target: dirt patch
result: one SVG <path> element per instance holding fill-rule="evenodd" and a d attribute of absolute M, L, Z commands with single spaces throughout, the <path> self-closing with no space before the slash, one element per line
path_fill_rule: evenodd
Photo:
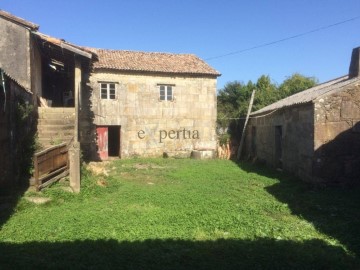
<path fill-rule="evenodd" d="M 105 187 L 109 184 L 105 181 L 106 180 L 100 179 L 99 180 L 98 179 L 96 183 L 98 186 Z"/>
<path fill-rule="evenodd" d="M 148 164 L 136 163 L 138 164 L 134 164 L 133 167 L 136 169 L 141 169 L 139 170 L 143 169 L 147 170 L 148 169 L 164 169 L 165 167 L 157 165 L 152 164 Z"/>
<path fill-rule="evenodd" d="M 33 203 L 38 204 L 44 204 L 50 202 L 51 200 L 50 198 L 40 197 L 24 197 L 25 199 L 26 200 Z"/>
<path fill-rule="evenodd" d="M 108 176 L 109 174 L 108 168 L 107 167 L 109 163 L 110 162 L 90 162 L 86 167 L 87 171 L 88 170 L 95 175 L 101 175 Z"/>
<path fill-rule="evenodd" d="M 72 188 L 68 186 L 63 186 L 65 187 L 60 187 L 60 189 L 66 192 L 73 193 L 74 193 L 73 189 Z"/>
<path fill-rule="evenodd" d="M 136 164 L 135 164 L 132 166 L 136 169 L 140 169 L 141 170 L 146 169 L 146 170 L 152 167 L 148 164 L 144 164 L 138 163 Z"/>

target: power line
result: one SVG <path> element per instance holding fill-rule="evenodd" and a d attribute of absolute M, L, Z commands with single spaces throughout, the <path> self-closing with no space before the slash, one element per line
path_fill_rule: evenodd
<path fill-rule="evenodd" d="M 357 16 L 352 18 L 339 22 L 329 25 L 318 28 L 305 32 L 291 36 L 274 41 L 270 42 L 244 49 L 216 56 L 205 59 L 206 60 L 212 60 L 229 56 L 242 53 L 248 51 L 268 46 L 282 42 L 300 37 L 316 32 L 317 32 L 330 28 L 356 20 L 360 18 L 360 16 Z"/>

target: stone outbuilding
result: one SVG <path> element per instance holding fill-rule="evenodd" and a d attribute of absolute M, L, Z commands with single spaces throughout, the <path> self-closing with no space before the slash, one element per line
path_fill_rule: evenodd
<path fill-rule="evenodd" d="M 246 132 L 246 144 L 245 151 L 247 156 L 264 162 L 268 165 L 289 172 L 306 181 L 315 183 L 334 184 L 359 184 L 360 178 L 360 85 L 359 62 L 360 48 L 354 48 L 348 75 L 326 82 L 281 100 L 252 113 Z"/>
<path fill-rule="evenodd" d="M 7 187 L 21 184 L 22 176 L 27 176 L 26 166 L 31 163 L 32 153 L 32 149 L 34 142 L 33 138 L 36 130 L 36 118 L 32 110 L 32 93 L 18 82 L 7 74 L 0 67 L 0 187 Z"/>
<path fill-rule="evenodd" d="M 76 190 L 72 183 L 79 183 L 80 145 L 78 139 L 78 121 L 79 97 L 81 93 L 82 83 L 86 81 L 93 54 L 79 47 L 62 40 L 51 37 L 38 32 L 39 26 L 0 9 L 0 31 L 2 35 L 0 42 L 0 65 L 1 75 L 0 104 L 7 104 L 2 106 L 0 116 L 0 159 L 2 164 L 0 168 L 0 186 L 8 186 L 15 185 L 28 178 L 31 171 L 32 156 L 37 145 L 37 139 L 45 147 L 67 141 L 67 147 L 72 154 L 70 158 L 70 166 L 70 180 L 72 187 Z M 44 162 L 45 166 L 56 166 L 55 162 Z M 67 132 L 69 137 L 62 136 Z M 45 112 L 43 107 L 49 107 Z M 70 117 L 64 117 L 67 113 Z"/>
<path fill-rule="evenodd" d="M 93 67 L 86 92 L 89 96 L 83 96 L 83 108 L 81 114 L 81 121 L 80 134 L 82 146 L 86 154 L 94 158 L 106 159 L 110 156 L 121 157 L 144 156 L 167 156 L 190 157 L 192 150 L 216 150 L 216 84 L 219 73 L 202 60 L 194 55 L 186 54 L 159 53 L 95 49 L 89 49 L 96 57 L 93 62 Z"/>

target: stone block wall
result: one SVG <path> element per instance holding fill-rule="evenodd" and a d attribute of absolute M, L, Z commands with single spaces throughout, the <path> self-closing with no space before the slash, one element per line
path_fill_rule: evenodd
<path fill-rule="evenodd" d="M 33 99 L 32 94 L 26 91 L 5 75 L 6 103 L 4 101 L 5 97 L 3 94 L 3 89 L 1 85 L 0 90 L 0 188 L 18 185 L 28 178 L 31 164 L 35 137 L 36 116 L 31 105 Z"/>
<path fill-rule="evenodd" d="M 314 144 L 315 152 L 313 163 L 314 169 L 314 177 L 320 181 L 337 184 L 355 184 L 360 182 L 360 94 L 360 84 L 347 87 L 335 93 L 319 98 L 315 102 L 315 146 Z"/>
<path fill-rule="evenodd" d="M 250 119 L 247 130 L 246 145 L 245 151 L 247 155 L 264 161 L 269 165 L 275 167 L 279 166 L 276 156 L 276 149 L 275 134 L 277 125 L 282 127 L 282 165 L 283 169 L 296 175 L 301 179 L 315 183 L 341 185 L 359 185 L 360 179 L 360 84 L 353 83 L 316 99 L 311 103 L 284 108 L 264 117 L 260 115 Z"/>
<path fill-rule="evenodd" d="M 98 71 L 90 75 L 89 86 L 91 90 L 90 103 L 93 118 L 92 123 L 86 122 L 86 117 L 82 117 L 82 143 L 86 144 L 88 148 L 94 148 L 94 142 L 92 138 L 96 126 L 121 126 L 121 157 L 140 156 L 161 156 L 165 153 L 171 154 L 182 153 L 188 157 L 193 149 L 216 149 L 216 78 L 144 74 L 127 74 L 110 71 Z M 100 99 L 100 82 L 111 82 L 116 83 L 116 99 L 112 100 Z M 173 86 L 174 101 L 160 101 L 159 96 L 159 84 Z"/>
<path fill-rule="evenodd" d="M 8 73 L 11 77 L 16 79 L 19 83 L 27 89 L 31 89 L 30 62 L 30 31 L 27 29 L 14 23 L 10 22 L 6 19 L 0 18 L 0 31 L 1 35 L 0 42 L 0 67 Z"/>
<path fill-rule="evenodd" d="M 312 169 L 312 158 L 314 150 L 313 136 L 314 132 L 313 129 L 314 121 L 312 104 L 305 104 L 282 109 L 277 111 L 272 114 L 265 116 L 258 115 L 250 119 L 246 132 L 245 155 L 255 157 L 270 166 L 275 167 L 279 167 L 305 180 L 310 180 Z M 281 139 L 281 146 L 282 150 L 281 165 L 277 159 L 276 146 L 276 127 L 281 127 L 282 134 Z"/>

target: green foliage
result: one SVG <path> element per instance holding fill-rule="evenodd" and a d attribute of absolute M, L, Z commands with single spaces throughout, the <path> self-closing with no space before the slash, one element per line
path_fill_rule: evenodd
<path fill-rule="evenodd" d="M 246 104 L 250 98 L 252 90 L 254 86 L 251 81 L 246 85 L 240 82 L 236 81 L 235 82 L 229 83 L 225 85 L 224 89 L 220 90 L 218 94 L 217 101 L 217 110 L 218 116 L 217 121 L 218 127 L 217 131 L 221 142 L 226 142 L 229 138 L 229 134 L 231 138 L 232 137 L 237 136 L 236 134 L 239 129 L 239 125 L 240 121 L 236 119 L 246 114 L 247 109 Z"/>
<path fill-rule="evenodd" d="M 360 215 L 358 190 L 322 190 L 318 192 L 294 179 L 263 168 L 259 169 L 247 164 L 241 165 L 225 160 L 157 159 L 137 159 L 111 161 L 105 167 L 108 175 L 93 176 L 89 171 L 84 171 L 81 193 L 77 195 L 65 192 L 58 183 L 42 192 L 41 196 L 51 198 L 51 202 L 43 205 L 36 205 L 22 199 L 11 218 L 2 226 L 0 237 L 0 265 L 5 269 L 41 269 L 45 268 L 68 269 L 181 269 L 307 269 L 310 265 L 312 269 L 356 269 L 359 258 L 351 254 L 359 252 L 358 237 Z M 24 196 L 40 196 L 34 193 Z"/>
<path fill-rule="evenodd" d="M 262 75 L 258 80 L 255 87 L 256 91 L 252 111 L 255 111 L 260 109 L 270 104 L 275 102 L 279 99 L 279 95 L 277 87 L 275 83 L 271 82 L 271 80 L 269 76 Z M 246 108 L 248 108 L 249 104 L 249 99 L 246 105 Z"/>
<path fill-rule="evenodd" d="M 217 107 L 218 117 L 217 121 L 218 127 L 218 134 L 222 142 L 226 133 L 230 134 L 230 137 L 235 138 L 240 138 L 244 120 L 237 120 L 240 118 L 245 118 L 247 112 L 252 91 L 255 89 L 256 93 L 254 99 L 252 111 L 256 111 L 281 99 L 314 86 L 318 81 L 312 77 L 306 77 L 297 73 L 295 73 L 278 86 L 277 84 L 273 82 L 269 76 L 263 75 L 254 84 L 251 80 L 246 84 L 236 81 L 227 83 L 218 93 L 217 100 Z"/>
<path fill-rule="evenodd" d="M 55 138 L 53 137 L 50 141 L 50 145 L 59 145 L 64 142 L 62 138 L 60 137 L 55 137 Z"/>
<path fill-rule="evenodd" d="M 314 77 L 305 77 L 298 73 L 296 73 L 286 79 L 279 87 L 280 96 L 281 98 L 285 98 L 286 97 L 310 88 L 314 86 L 318 83 L 318 80 Z"/>
<path fill-rule="evenodd" d="M 16 116 L 17 124 L 21 125 L 22 124 L 26 124 L 26 123 L 33 112 L 34 108 L 34 106 L 25 102 L 24 100 L 19 98 L 17 103 L 16 106 Z"/>
<path fill-rule="evenodd" d="M 16 105 L 14 116 L 15 116 L 14 137 L 14 143 L 15 147 L 14 152 L 14 156 L 17 164 L 15 174 L 16 172 L 15 178 L 25 183 L 31 174 L 33 170 L 32 158 L 35 151 L 40 148 L 37 138 L 35 122 L 35 117 L 34 106 L 24 101 L 20 96 L 15 99 L 17 100 Z"/>

